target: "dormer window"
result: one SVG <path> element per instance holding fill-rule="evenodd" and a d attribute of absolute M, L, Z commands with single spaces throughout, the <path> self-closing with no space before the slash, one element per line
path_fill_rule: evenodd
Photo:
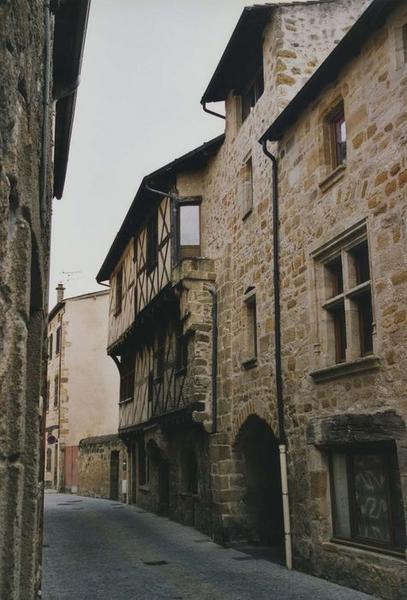
<path fill-rule="evenodd" d="M 241 108 L 242 112 L 241 116 L 243 122 L 251 112 L 264 91 L 264 82 L 263 67 L 260 68 L 255 77 L 244 90 L 241 95 Z"/>

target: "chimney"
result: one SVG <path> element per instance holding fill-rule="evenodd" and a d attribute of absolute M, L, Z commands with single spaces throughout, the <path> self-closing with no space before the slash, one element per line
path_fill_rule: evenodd
<path fill-rule="evenodd" d="M 62 283 L 59 283 L 57 287 L 56 286 L 57 296 L 57 303 L 63 302 L 65 289 Z"/>

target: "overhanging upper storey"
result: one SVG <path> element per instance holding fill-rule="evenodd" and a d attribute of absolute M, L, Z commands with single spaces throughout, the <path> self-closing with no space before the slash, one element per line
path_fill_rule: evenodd
<path fill-rule="evenodd" d="M 177 196 L 177 176 L 202 171 L 205 167 L 209 158 L 216 154 L 224 140 L 224 136 L 219 136 L 148 175 L 144 177 L 137 193 L 121 227 L 97 276 L 97 282 L 109 281 L 111 289 L 110 296 L 108 344 L 108 352 L 116 352 L 135 328 L 145 321 L 148 314 L 156 310 L 163 297 L 173 286 L 173 269 L 182 259 L 200 257 L 200 209 L 201 195 Z"/>
<path fill-rule="evenodd" d="M 54 196 L 60 200 L 62 196 L 66 175 L 69 151 L 75 108 L 77 91 L 81 69 L 90 4 L 90 0 L 52 0 L 51 7 L 55 17 L 54 28 L 53 61 L 53 88 L 52 92 L 55 103 L 55 129 L 54 152 Z"/>
<path fill-rule="evenodd" d="M 201 99 L 202 104 L 213 102 L 224 101 L 233 89 L 237 94 L 242 93 L 247 85 L 251 82 L 262 67 L 263 61 L 263 32 L 270 18 L 275 5 L 265 4 L 267 5 L 256 5 L 244 8 L 242 13 L 208 86 Z"/>

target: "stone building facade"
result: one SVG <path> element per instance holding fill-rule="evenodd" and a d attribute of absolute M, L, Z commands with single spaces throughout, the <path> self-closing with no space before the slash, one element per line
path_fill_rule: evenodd
<path fill-rule="evenodd" d="M 61 199 L 67 165 L 70 137 L 89 6 L 89 0 L 77 0 L 70 3 L 48 3 L 38 0 L 3 1 L 0 8 L 0 65 L 2 85 L 0 96 L 0 204 L 1 208 L 0 231 L 0 394 L 2 406 L 0 424 L 0 597 L 10 599 L 32 599 L 40 584 L 41 532 L 42 528 L 43 408 L 41 393 L 45 364 L 43 340 L 46 328 L 51 208 L 53 195 Z M 56 136 L 52 140 L 53 124 Z"/>
<path fill-rule="evenodd" d="M 314 77 L 271 126 L 264 136 L 277 157 L 280 211 L 281 319 L 286 431 L 289 442 L 288 465 L 295 564 L 314 573 L 363 590 L 383 598 L 401 599 L 407 587 L 406 548 L 407 498 L 406 372 L 407 242 L 407 3 L 375 3 L 320 68 Z"/>
<path fill-rule="evenodd" d="M 121 400 L 119 433 L 128 444 L 130 459 L 130 500 L 160 513 L 163 495 L 167 514 L 211 533 L 215 539 L 227 543 L 242 541 L 285 553 L 286 564 L 389 598 L 400 598 L 405 568 L 401 486 L 405 484 L 405 405 L 402 362 L 406 344 L 400 326 L 403 322 L 405 230 L 403 223 L 404 150 L 405 33 L 402 1 L 285 2 L 245 8 L 201 101 L 205 110 L 225 117 L 225 136 L 203 164 L 186 165 L 187 155 L 145 178 L 151 192 L 137 195 L 97 278 L 111 281 L 110 351 L 130 386 Z M 179 240 L 179 206 L 199 197 L 199 253 L 192 262 L 201 271 L 207 262 L 214 310 L 201 324 L 200 341 L 211 344 L 202 363 L 193 346 L 188 344 L 186 378 L 198 367 L 204 385 L 201 403 L 186 421 L 162 408 L 160 415 L 142 411 L 141 388 L 147 401 L 157 378 L 153 359 L 160 362 L 160 319 L 169 314 L 167 306 L 148 295 L 152 317 L 136 320 L 132 312 L 140 297 L 137 286 L 144 269 L 130 266 L 133 259 L 137 264 L 140 231 L 148 229 L 147 206 L 169 203 L 175 209 L 166 234 L 157 241 L 158 250 Z M 366 445 L 362 456 L 382 466 L 387 458 L 392 467 L 388 490 L 394 489 L 393 513 L 400 527 L 392 529 L 393 544 L 372 543 L 369 532 L 357 539 L 333 529 L 331 501 L 347 470 L 359 466 L 361 480 L 371 475 L 349 442 Z M 165 284 L 175 291 L 180 321 L 202 309 L 198 301 L 188 303 L 179 269 L 190 265 L 178 253 Z M 130 365 L 134 378 L 126 376 L 124 356 L 133 350 L 139 336 L 156 331 L 151 344 L 152 368 L 136 374 L 140 360 L 136 352 Z M 183 484 L 195 472 L 194 508 L 209 504 L 203 519 L 190 516 L 186 508 Z M 275 149 L 264 135 L 266 128 L 287 113 L 284 143 Z M 195 447 L 194 467 L 177 457 L 190 443 Z M 383 299 L 385 328 L 381 328 L 375 311 L 379 291 Z M 352 520 L 360 504 L 355 491 L 355 477 L 350 473 L 353 498 Z M 335 500 L 349 522 L 350 516 L 343 495 Z M 196 380 L 193 376 L 183 408 L 190 404 Z M 331 305 L 328 290 L 334 279 L 339 287 Z M 362 273 L 359 283 L 353 261 L 357 255 Z M 119 298 L 131 316 L 115 310 Z M 329 85 L 314 88 L 323 72 Z M 330 157 L 334 151 L 343 160 L 332 166 Z M 336 130 L 338 138 L 323 138 L 327 130 Z M 280 196 L 279 216 L 275 214 L 275 192 Z M 344 271 L 339 274 L 337 258 L 343 254 Z M 225 112 L 211 105 L 225 102 Z M 377 481 L 387 477 L 378 468 Z M 278 178 L 273 177 L 273 164 L 278 166 Z M 264 153 L 274 150 L 274 162 Z M 153 466 L 146 484 L 148 465 Z"/>
<path fill-rule="evenodd" d="M 86 493 L 87 484 L 84 472 L 79 485 L 80 457 L 79 446 L 81 440 L 111 433 L 117 428 L 118 412 L 117 398 L 119 381 L 115 366 L 104 352 L 106 341 L 106 323 L 109 301 L 109 294 L 107 290 L 67 298 L 63 297 L 63 288 L 61 284 L 57 287 L 58 301 L 48 316 L 48 357 L 46 407 L 46 457 L 44 473 L 46 487 L 61 491 L 77 493 L 79 488 Z M 94 489 L 94 476 L 90 473 L 89 488 Z M 110 469 L 110 457 L 107 461 L 106 469 Z M 117 486 L 119 476 L 117 472 Z"/>

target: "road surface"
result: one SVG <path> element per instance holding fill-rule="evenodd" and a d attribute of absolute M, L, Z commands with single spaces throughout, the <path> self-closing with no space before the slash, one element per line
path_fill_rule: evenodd
<path fill-rule="evenodd" d="M 135 507 L 111 501 L 59 494 L 45 494 L 45 526 L 42 599 L 48 600 L 289 600 L 366 600 L 372 597 L 283 567 L 230 548 L 226 549 L 212 542 L 209 538 L 192 528 L 183 526 Z"/>

